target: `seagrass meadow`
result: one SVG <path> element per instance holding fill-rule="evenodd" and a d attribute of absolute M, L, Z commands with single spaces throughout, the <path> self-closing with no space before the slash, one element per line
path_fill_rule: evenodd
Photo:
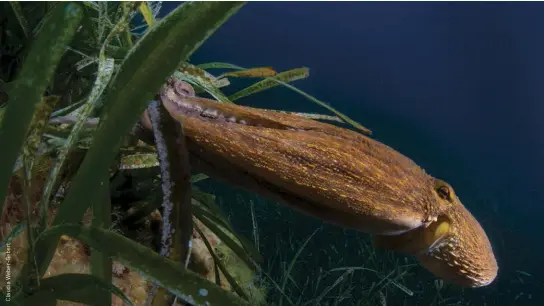
<path fill-rule="evenodd" d="M 532 257 L 520 251 L 517 259 L 507 252 L 515 234 L 521 231 L 499 217 L 499 206 L 482 189 L 464 182 L 490 182 L 464 168 L 468 163 L 447 146 L 422 133 L 423 120 L 414 125 L 373 106 L 351 106 L 345 103 L 382 97 L 376 92 L 356 91 L 369 85 L 397 94 L 384 69 L 382 75 L 369 75 L 353 69 L 372 62 L 358 55 L 354 61 L 338 42 L 319 47 L 333 35 L 344 41 L 348 26 L 340 21 L 358 19 L 357 14 L 379 14 L 394 6 L 280 3 L 210 2 L 10 2 L 0 3 L 0 305 L 212 305 L 291 306 L 338 305 L 542 305 L 543 272 L 529 267 Z M 194 162 L 194 142 L 184 135 L 192 131 L 163 104 L 170 85 L 195 105 L 210 103 L 242 105 L 272 110 L 303 122 L 324 122 L 387 143 L 412 155 L 419 165 L 448 179 L 472 211 L 486 230 L 500 265 L 498 279 L 482 288 L 468 288 L 445 281 L 428 272 L 413 256 L 378 248 L 370 235 L 327 223 L 246 190 L 199 169 Z M 197 110 L 207 121 L 218 119 L 217 112 Z M 218 117 L 245 125 L 251 118 Z M 373 49 L 372 35 L 361 35 L 358 41 L 368 40 L 366 47 Z M 486 9 L 464 6 L 464 10 L 486 13 Z M 301 12 L 311 12 L 307 22 L 300 19 Z M 416 13 L 434 7 L 417 6 Z M 297 50 L 304 43 L 312 50 Z M 538 200 L 528 192 L 525 199 Z M 359 30 L 373 32 L 370 25 Z M 278 124 L 271 119 L 263 124 Z M 493 209 L 482 208 L 481 202 Z"/>

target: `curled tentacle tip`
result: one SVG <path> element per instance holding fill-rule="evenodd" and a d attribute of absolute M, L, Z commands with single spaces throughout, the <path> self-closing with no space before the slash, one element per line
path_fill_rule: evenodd
<path fill-rule="evenodd" d="M 194 97 L 195 95 L 195 91 L 193 87 L 189 84 L 188 83 L 183 81 L 175 80 L 173 83 L 175 90 L 178 95 L 183 96 Z"/>

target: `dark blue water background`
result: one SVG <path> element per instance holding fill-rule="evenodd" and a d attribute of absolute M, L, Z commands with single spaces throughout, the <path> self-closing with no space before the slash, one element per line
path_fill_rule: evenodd
<path fill-rule="evenodd" d="M 473 305 L 519 305 L 544 305 L 543 289 L 544 285 L 544 241 L 542 237 L 544 221 L 544 3 L 248 3 L 206 42 L 190 60 L 194 63 L 224 61 L 248 67 L 264 65 L 275 67 L 278 71 L 304 66 L 311 68 L 311 78 L 295 83 L 298 87 L 323 100 L 374 131 L 375 137 L 413 159 L 434 176 L 444 179 L 453 185 L 460 198 L 482 224 L 492 241 L 500 266 L 498 279 L 493 285 L 467 293 Z M 324 111 L 302 97 L 282 87 L 240 101 L 241 104 L 296 111 Z M 302 241 L 312 231 L 299 224 L 293 224 L 289 231 Z M 319 243 L 309 247 L 326 249 L 327 241 L 322 238 Z M 164 2 L 163 7 L 168 12 L 178 4 Z M 270 229 L 280 235 L 285 228 Z M 424 270 L 418 271 L 423 278 L 428 276 Z"/>

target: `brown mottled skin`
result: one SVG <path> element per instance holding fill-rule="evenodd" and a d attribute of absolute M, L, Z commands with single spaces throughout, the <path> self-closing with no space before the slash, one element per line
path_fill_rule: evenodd
<path fill-rule="evenodd" d="M 498 268 L 489 240 L 479 223 L 462 204 L 450 185 L 429 175 L 411 160 L 388 146 L 356 132 L 294 115 L 223 103 L 195 97 L 193 87 L 183 82 L 173 81 L 161 91 L 160 98 L 171 115 L 182 122 L 192 163 L 195 167 L 211 175 L 281 202 L 297 210 L 330 223 L 372 234 L 378 247 L 400 251 L 415 256 L 421 264 L 438 277 L 461 286 L 478 287 L 487 285 L 495 279 Z"/>

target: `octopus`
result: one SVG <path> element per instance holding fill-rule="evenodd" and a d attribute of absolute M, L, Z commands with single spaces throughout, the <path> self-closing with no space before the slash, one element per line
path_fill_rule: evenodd
<path fill-rule="evenodd" d="M 360 133 L 333 125 L 284 113 L 225 103 L 195 96 L 195 91 L 188 83 L 173 79 L 165 85 L 157 96 L 172 117 L 182 123 L 191 166 L 215 178 L 277 201 L 297 211 L 335 225 L 371 234 L 376 247 L 404 253 L 415 257 L 421 265 L 437 277 L 447 282 L 465 287 L 480 287 L 489 285 L 497 276 L 498 266 L 489 240 L 481 225 L 462 203 L 449 183 L 432 176 L 410 159 L 388 146 Z M 151 127 L 145 113 L 142 118 L 143 127 Z"/>

